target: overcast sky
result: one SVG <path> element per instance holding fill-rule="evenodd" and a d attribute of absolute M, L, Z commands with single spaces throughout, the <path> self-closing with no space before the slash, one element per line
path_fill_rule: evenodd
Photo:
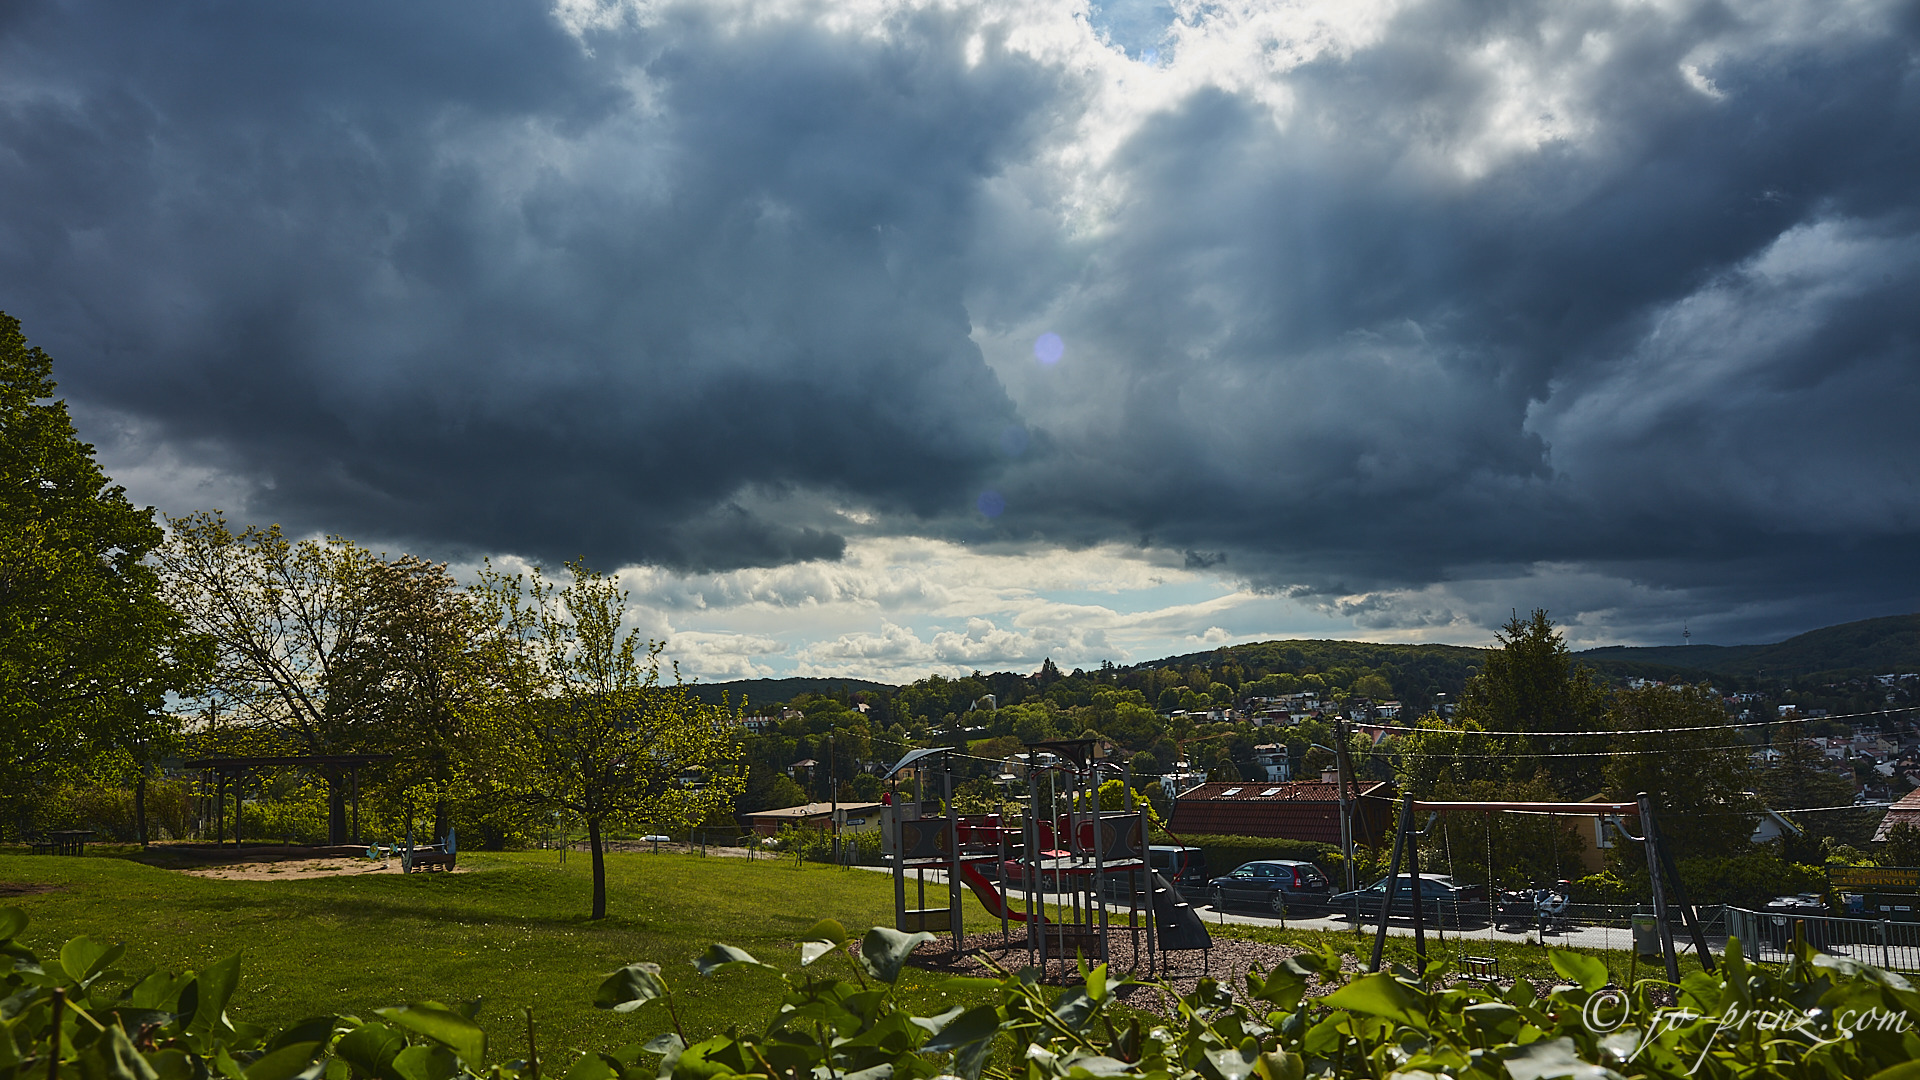
<path fill-rule="evenodd" d="M 781 0 L 259 4 L 10 0 L 0 6 L 0 304 L 48 351 L 83 434 L 137 501 L 472 563 L 482 556 L 625 570 L 640 625 L 704 679 L 801 672 L 903 680 L 930 672 L 1122 663 L 1278 635 L 1483 643 L 1513 609 L 1548 608 L 1577 644 L 1771 641 L 1824 624 L 1920 609 L 1920 7 L 1912 2 L 1112 2 Z"/>

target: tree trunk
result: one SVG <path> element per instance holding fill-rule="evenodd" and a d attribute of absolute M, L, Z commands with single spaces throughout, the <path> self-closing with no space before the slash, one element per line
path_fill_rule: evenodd
<path fill-rule="evenodd" d="M 592 919 L 599 920 L 606 916 L 606 897 L 604 855 L 602 843 L 600 821 L 596 818 L 589 818 L 588 823 L 592 868 L 593 884 Z"/>
<path fill-rule="evenodd" d="M 329 814 L 328 843 L 332 845 L 342 845 L 346 843 L 347 823 L 347 806 L 343 780 L 331 770 L 326 775 L 329 793 Z"/>
<path fill-rule="evenodd" d="M 134 797 L 134 810 L 137 838 L 142 848 L 148 847 L 148 835 L 145 799 L 147 780 L 143 765 L 137 775 Z"/>

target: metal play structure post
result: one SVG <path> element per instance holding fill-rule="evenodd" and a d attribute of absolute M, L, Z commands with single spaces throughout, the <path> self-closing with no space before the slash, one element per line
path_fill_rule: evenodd
<path fill-rule="evenodd" d="M 961 816 L 953 800 L 956 768 L 965 755 L 948 746 L 910 751 L 888 771 L 895 792 L 882 812 L 883 847 L 893 859 L 895 925 L 899 930 L 949 932 L 956 952 L 964 948 L 963 890 L 972 892 L 989 914 L 1001 919 L 1004 943 L 1012 922 L 1024 923 L 1029 961 L 1043 970 L 1058 958 L 1062 976 L 1070 978 L 1075 957 L 1106 962 L 1116 924 L 1108 907 L 1108 894 L 1124 890 L 1130 899 L 1127 928 L 1132 938 L 1135 971 L 1144 960 L 1149 974 L 1169 950 L 1210 949 L 1212 942 L 1201 920 L 1149 863 L 1147 807 L 1132 797 L 1129 771 L 1099 761 L 1091 739 L 1030 743 L 1027 756 L 1027 809 L 1017 831 L 997 813 Z M 928 773 L 939 772 L 946 812 L 930 817 L 927 802 L 901 799 L 897 777 L 910 769 L 922 779 L 916 792 L 925 793 Z M 1117 773 L 1127 789 L 1122 808 L 1108 812 L 1099 803 L 1101 769 Z M 928 906 L 924 880 L 929 869 L 946 872 L 948 891 L 945 907 Z M 907 874 L 911 869 L 919 880 L 916 906 L 908 906 Z M 1025 891 L 1025 908 L 1016 907 L 1012 893 Z"/>

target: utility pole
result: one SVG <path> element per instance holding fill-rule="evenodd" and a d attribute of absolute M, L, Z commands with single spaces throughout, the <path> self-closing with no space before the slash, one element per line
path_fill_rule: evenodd
<path fill-rule="evenodd" d="M 837 768 L 833 751 L 833 732 L 830 727 L 827 736 L 831 812 L 830 819 L 833 831 L 833 859 L 836 864 L 841 863 L 841 826 L 837 802 Z"/>
<path fill-rule="evenodd" d="M 1350 788 L 1352 772 L 1349 756 L 1349 738 L 1346 720 L 1342 717 L 1335 720 L 1335 752 L 1339 791 L 1340 832 L 1347 891 L 1352 892 L 1357 889 L 1355 870 Z"/>

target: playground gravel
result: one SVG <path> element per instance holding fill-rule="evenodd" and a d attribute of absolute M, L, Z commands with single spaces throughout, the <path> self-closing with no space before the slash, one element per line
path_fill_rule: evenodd
<path fill-rule="evenodd" d="M 1145 955 L 1136 960 L 1130 934 L 1115 933 L 1109 943 L 1109 971 L 1115 975 L 1135 977 L 1143 983 L 1162 984 L 1180 994 L 1192 993 L 1202 977 L 1211 977 L 1237 996 L 1245 993 L 1247 971 L 1257 966 L 1263 973 L 1285 958 L 1307 951 L 1300 948 L 1225 937 L 1216 938 L 1213 950 L 1157 954 L 1154 973 L 1148 974 Z M 1017 935 L 1005 940 L 997 932 L 967 935 L 957 955 L 948 937 L 921 944 L 913 953 L 912 964 L 925 970 L 965 976 L 996 977 L 1001 971 L 1014 972 L 1031 965 L 1025 937 Z M 1117 987 L 1116 994 L 1130 1006 L 1165 1016 L 1174 1015 L 1174 1002 L 1159 985 L 1138 985 Z M 1082 981 L 1075 963 L 1053 960 L 1041 980 L 1050 985 L 1075 985 Z M 1333 992 L 1340 984 L 1317 979 L 1309 981 L 1308 996 L 1317 997 Z M 1342 970 L 1349 976 L 1364 972 L 1364 966 L 1356 955 L 1342 957 Z M 1546 993 L 1552 987 L 1531 979 L 1537 992 Z"/>

